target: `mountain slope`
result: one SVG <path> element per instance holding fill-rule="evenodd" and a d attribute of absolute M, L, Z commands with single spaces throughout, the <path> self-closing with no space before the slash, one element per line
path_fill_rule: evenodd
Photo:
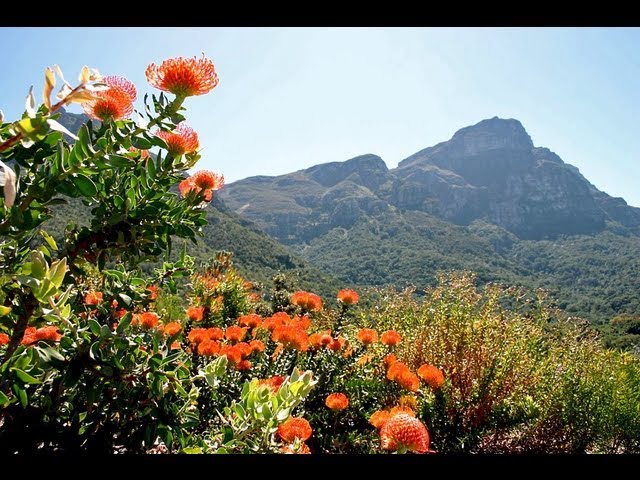
<path fill-rule="evenodd" d="M 546 148 L 536 147 L 518 120 L 492 118 L 458 131 L 450 140 L 425 149 L 400 162 L 397 168 L 389 170 L 382 159 L 369 153 L 343 162 L 327 163 L 277 177 L 251 177 L 228 185 L 220 194 L 227 205 L 240 215 L 251 220 L 271 236 L 297 250 L 305 258 L 344 281 L 365 285 L 412 283 L 421 288 L 433 284 L 436 271 L 443 269 L 470 269 L 479 273 L 481 281 L 498 281 L 550 288 L 560 304 L 573 313 L 598 321 L 621 312 L 640 312 L 640 266 L 637 254 L 640 250 L 640 210 L 597 190 L 577 169 Z"/>

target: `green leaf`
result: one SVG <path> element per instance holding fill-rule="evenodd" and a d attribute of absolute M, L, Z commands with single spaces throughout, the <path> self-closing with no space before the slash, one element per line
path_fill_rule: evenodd
<path fill-rule="evenodd" d="M 121 300 L 123 301 L 126 306 L 130 306 L 132 301 L 131 297 L 123 293 L 119 293 L 118 295 Z"/>
<path fill-rule="evenodd" d="M 0 408 L 4 408 L 8 406 L 11 402 L 11 399 L 5 394 L 1 391 L 0 392 Z"/>
<path fill-rule="evenodd" d="M 28 397 L 26 391 L 19 385 L 15 383 L 12 384 L 12 389 L 19 399 L 22 406 L 25 407 L 28 405 Z"/>
<path fill-rule="evenodd" d="M 94 319 L 90 319 L 88 323 L 91 331 L 94 335 L 99 336 L 100 334 L 101 325 Z"/>
<path fill-rule="evenodd" d="M 131 140 L 132 146 L 133 146 L 138 149 L 143 150 L 148 150 L 152 148 L 153 144 L 147 139 L 143 137 L 133 137 Z"/>
<path fill-rule="evenodd" d="M 22 381 L 27 384 L 39 384 L 42 382 L 41 381 L 20 369 L 13 367 L 10 369 L 15 372 L 17 377 Z"/>
<path fill-rule="evenodd" d="M 97 188 L 94 182 L 89 178 L 84 175 L 80 174 L 76 174 L 72 179 L 73 184 L 77 187 L 81 194 L 86 197 L 92 197 L 96 196 L 97 192 Z"/>
<path fill-rule="evenodd" d="M 39 230 L 39 233 L 42 235 L 46 242 L 52 250 L 57 251 L 58 247 L 56 243 L 54 238 L 44 230 Z M 65 200 L 61 199 L 62 203 L 67 203 Z M 51 201 L 46 203 L 50 204 L 54 201 L 52 199 Z"/>
<path fill-rule="evenodd" d="M 133 166 L 136 162 L 132 159 L 123 156 L 111 154 L 105 157 L 107 164 L 113 167 L 120 168 L 125 168 Z"/>
<path fill-rule="evenodd" d="M 181 453 L 188 454 L 202 454 L 203 452 L 202 448 L 200 447 L 187 447 L 183 449 L 182 448 Z"/>
<path fill-rule="evenodd" d="M 63 257 L 62 260 L 57 261 L 53 263 L 49 271 L 47 276 L 50 278 L 52 283 L 58 288 L 60 288 L 64 279 L 67 270 L 66 257 Z"/>
<path fill-rule="evenodd" d="M 118 324 L 117 329 L 117 333 L 120 334 L 124 332 L 130 324 L 132 320 L 133 316 L 131 312 L 127 312 L 124 316 L 120 321 Z"/>

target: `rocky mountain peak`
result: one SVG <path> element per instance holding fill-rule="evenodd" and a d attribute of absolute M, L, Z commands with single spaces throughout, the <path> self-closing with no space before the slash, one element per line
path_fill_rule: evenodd
<path fill-rule="evenodd" d="M 345 180 L 350 180 L 357 184 L 361 185 L 374 189 L 382 182 L 389 172 L 387 165 L 379 156 L 371 154 L 365 154 L 348 160 L 343 162 L 334 162 L 317 165 L 304 171 L 310 179 L 326 187 L 332 187 Z"/>
<path fill-rule="evenodd" d="M 533 142 L 523 126 L 518 120 L 512 119 L 502 119 L 498 117 L 483 120 L 474 125 L 458 130 L 451 139 L 451 143 L 459 147 L 463 147 L 465 155 L 475 155 L 485 151 L 501 149 L 530 151 L 533 147 Z"/>

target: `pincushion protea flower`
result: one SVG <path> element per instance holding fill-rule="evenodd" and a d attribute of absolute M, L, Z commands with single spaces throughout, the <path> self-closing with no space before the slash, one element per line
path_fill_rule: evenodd
<path fill-rule="evenodd" d="M 439 389 L 443 385 L 444 381 L 444 375 L 441 370 L 433 365 L 428 364 L 424 364 L 418 368 L 417 373 L 420 378 L 428 385 L 434 390 Z"/>
<path fill-rule="evenodd" d="M 117 76 L 106 76 L 101 79 L 109 88 L 105 90 L 93 93 L 92 97 L 81 104 L 83 109 L 87 115 L 94 119 L 105 121 L 124 119 L 129 117 L 133 111 L 133 103 L 137 97 L 136 87 L 130 81 L 123 77 Z"/>
<path fill-rule="evenodd" d="M 0 333 L 0 346 L 2 346 L 8 344 L 10 339 L 8 335 L 3 333 Z"/>
<path fill-rule="evenodd" d="M 204 311 L 204 307 L 189 307 L 186 312 L 188 318 L 192 320 L 193 321 L 201 321 L 203 318 Z"/>
<path fill-rule="evenodd" d="M 262 318 L 260 315 L 253 313 L 255 314 L 249 314 L 238 317 L 238 321 L 239 325 L 251 328 L 259 328 L 262 323 Z"/>
<path fill-rule="evenodd" d="M 30 345 L 40 340 L 45 340 L 58 341 L 62 338 L 62 334 L 58 333 L 58 328 L 54 326 L 47 326 L 36 329 L 35 327 L 27 327 L 23 335 L 23 338 L 21 342 L 24 345 Z"/>
<path fill-rule="evenodd" d="M 349 401 L 347 397 L 344 393 L 332 393 L 327 397 L 325 401 L 325 405 L 330 409 L 336 411 L 340 411 L 345 409 L 349 406 Z"/>
<path fill-rule="evenodd" d="M 218 85 L 219 79 L 212 61 L 203 55 L 202 59 L 178 57 L 164 60 L 159 66 L 153 63 L 149 64 L 145 72 L 147 80 L 151 85 L 161 90 L 172 93 L 179 97 L 185 97 L 205 94 L 209 92 Z"/>
<path fill-rule="evenodd" d="M 169 132 L 160 130 L 155 131 L 156 136 L 163 139 L 166 142 L 168 151 L 171 155 L 176 156 L 191 153 L 197 150 L 199 146 L 199 141 L 198 134 L 189 126 L 184 122 L 180 122 L 173 132 Z"/>
<path fill-rule="evenodd" d="M 103 296 L 102 292 L 89 291 L 85 296 L 84 299 L 84 303 L 87 305 L 96 305 L 103 302 Z"/>
<path fill-rule="evenodd" d="M 298 439 L 303 442 L 309 439 L 312 434 L 312 429 L 309 423 L 306 419 L 299 417 L 291 417 L 285 421 L 285 422 L 278 426 L 277 432 L 281 439 L 287 442 L 291 443 Z"/>
<path fill-rule="evenodd" d="M 337 299 L 338 301 L 345 305 L 352 305 L 357 303 L 359 299 L 358 293 L 353 290 L 347 289 L 343 289 L 338 292 Z"/>
<path fill-rule="evenodd" d="M 205 170 L 196 172 L 197 173 L 192 176 L 180 182 L 179 187 L 181 194 L 184 197 L 192 190 L 204 193 L 205 201 L 211 201 L 213 197 L 213 191 L 218 190 L 224 186 L 224 176 L 210 171 L 203 171 Z"/>
<path fill-rule="evenodd" d="M 384 332 L 381 337 L 381 342 L 386 345 L 390 346 L 394 346 L 400 343 L 401 342 L 401 338 L 400 334 L 393 330 L 389 330 L 389 331 Z"/>
<path fill-rule="evenodd" d="M 405 413 L 400 413 L 392 416 L 385 422 L 380 431 L 380 436 L 382 448 L 388 450 L 392 450 L 411 451 L 417 453 L 426 453 L 429 449 L 429 445 L 430 441 L 428 431 L 422 422 L 416 418 Z"/>
<path fill-rule="evenodd" d="M 227 327 L 226 332 L 226 338 L 231 342 L 236 343 L 241 341 L 244 337 L 246 333 L 247 329 L 239 326 L 234 325 Z"/>
<path fill-rule="evenodd" d="M 182 327 L 180 323 L 181 322 L 175 322 L 175 321 L 166 324 L 163 329 L 163 333 L 168 336 L 172 336 L 175 335 L 181 331 Z"/>
<path fill-rule="evenodd" d="M 309 292 L 303 291 L 296 291 L 291 297 L 291 303 L 299 306 L 306 310 L 311 311 L 318 311 L 322 309 L 322 299 L 317 295 Z"/>
<path fill-rule="evenodd" d="M 366 345 L 376 343 L 378 339 L 378 333 L 373 329 L 362 328 L 358 333 L 357 337 L 360 342 Z"/>

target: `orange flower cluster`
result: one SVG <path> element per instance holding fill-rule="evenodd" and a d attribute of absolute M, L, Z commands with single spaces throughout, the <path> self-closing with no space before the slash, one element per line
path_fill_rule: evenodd
<path fill-rule="evenodd" d="M 103 302 L 103 293 L 101 292 L 90 291 L 85 295 L 84 299 L 84 303 L 87 305 L 97 305 Z"/>
<path fill-rule="evenodd" d="M 411 416 L 415 416 L 414 410 L 407 406 L 398 405 L 386 410 L 379 410 L 373 413 L 369 419 L 369 423 L 379 430 L 382 426 L 392 417 L 400 413 L 403 413 Z"/>
<path fill-rule="evenodd" d="M 412 392 L 418 391 L 420 384 L 420 380 L 408 367 L 405 363 L 397 361 L 390 365 L 387 371 L 387 378 L 399 384 L 404 388 Z"/>
<path fill-rule="evenodd" d="M 289 443 L 293 443 L 297 439 L 304 442 L 310 438 L 312 434 L 312 429 L 309 423 L 306 419 L 299 417 L 291 417 L 278 426 L 277 432 L 281 439 Z"/>
<path fill-rule="evenodd" d="M 146 289 L 149 293 L 149 300 L 156 300 L 158 295 L 158 287 L 155 285 L 148 285 Z"/>
<path fill-rule="evenodd" d="M 214 340 L 212 341 L 222 340 L 224 337 L 224 333 L 221 328 L 215 327 L 209 328 L 195 328 L 191 329 L 187 338 L 193 345 L 197 345 L 202 342 L 206 340 Z"/>
<path fill-rule="evenodd" d="M 378 333 L 373 329 L 362 328 L 358 333 L 357 337 L 359 341 L 365 345 L 368 345 L 376 343 L 378 339 Z"/>
<path fill-rule="evenodd" d="M 403 413 L 399 413 L 392 416 L 385 422 L 380 430 L 380 436 L 382 448 L 386 450 L 392 450 L 405 449 L 417 453 L 426 453 L 429 449 L 430 438 L 427 429 L 423 423 L 413 416 Z"/>
<path fill-rule="evenodd" d="M 336 411 L 340 411 L 345 409 L 349 406 L 349 401 L 347 397 L 344 393 L 332 393 L 327 397 L 325 401 L 325 405 L 330 409 Z"/>
<path fill-rule="evenodd" d="M 318 311 L 322 309 L 322 299 L 317 295 L 309 292 L 303 291 L 297 291 L 292 295 L 290 300 L 292 304 L 296 305 L 307 311 Z"/>
<path fill-rule="evenodd" d="M 192 307 L 194 306 L 187 308 L 186 313 L 189 319 L 193 321 L 200 321 L 203 319 L 204 311 L 204 307 Z"/>
<path fill-rule="evenodd" d="M 147 80 L 151 85 L 161 90 L 175 94 L 176 96 L 183 97 L 206 94 L 216 87 L 219 83 L 219 79 L 212 61 L 204 57 L 200 59 L 178 57 L 165 60 L 159 66 L 154 63 L 149 64 L 145 72 Z"/>
<path fill-rule="evenodd" d="M 38 341 L 43 340 L 58 341 L 63 337 L 58 331 L 58 327 L 52 326 L 47 326 L 39 328 L 31 327 L 27 327 L 24 333 L 23 338 L 21 342 L 24 345 L 30 345 Z"/>
<path fill-rule="evenodd" d="M 2 346 L 8 344 L 10 339 L 8 335 L 3 333 L 0 333 L 0 346 Z"/>
<path fill-rule="evenodd" d="M 326 330 L 324 331 L 315 333 L 309 336 L 309 342 L 313 349 L 319 349 L 323 347 L 331 347 L 335 340 L 331 335 L 331 330 Z"/>
<path fill-rule="evenodd" d="M 254 313 L 254 314 L 243 315 L 238 318 L 238 322 L 240 326 L 251 328 L 251 329 L 258 328 L 262 325 L 262 317 L 259 315 Z"/>
<path fill-rule="evenodd" d="M 135 325 L 139 325 L 146 329 L 155 328 L 159 323 L 159 317 L 156 313 L 152 312 L 145 312 L 141 314 L 134 314 L 131 324 Z"/>
<path fill-rule="evenodd" d="M 163 333 L 167 336 L 173 336 L 179 333 L 182 329 L 182 325 L 178 322 L 170 322 L 165 325 L 163 329 Z"/>
<path fill-rule="evenodd" d="M 337 299 L 339 302 L 345 305 L 353 305 L 358 303 L 359 297 L 358 293 L 353 290 L 347 289 L 343 289 L 338 292 Z"/>
<path fill-rule="evenodd" d="M 444 381 L 444 375 L 442 371 L 433 365 L 429 364 L 424 364 L 418 368 L 417 373 L 420 378 L 428 385 L 434 390 L 438 389 L 443 385 Z"/>
<path fill-rule="evenodd" d="M 229 342 L 236 343 L 242 341 L 247 331 L 247 328 L 243 328 L 238 326 L 233 325 L 226 328 L 226 337 Z"/>
<path fill-rule="evenodd" d="M 210 171 L 206 171 L 202 170 L 180 182 L 179 187 L 182 196 L 185 197 L 192 189 L 198 193 L 203 192 L 205 201 L 211 201 L 213 197 L 213 192 L 221 189 L 224 185 L 224 176 Z"/>
<path fill-rule="evenodd" d="M 290 348 L 300 351 L 307 351 L 309 344 L 309 338 L 305 330 L 299 326 L 295 325 L 282 325 L 275 328 L 272 333 L 272 341 L 280 343 L 286 348 Z"/>
<path fill-rule="evenodd" d="M 280 387 L 285 380 L 285 376 L 275 375 L 267 379 L 259 380 L 259 385 L 266 385 L 271 389 L 273 393 L 277 393 Z"/>
<path fill-rule="evenodd" d="M 401 337 L 399 333 L 393 330 L 389 330 L 389 331 L 384 332 L 381 337 L 381 342 L 386 345 L 389 346 L 394 346 L 400 343 L 401 341 Z"/>
<path fill-rule="evenodd" d="M 155 131 L 156 136 L 163 139 L 166 143 L 168 152 L 175 157 L 185 154 L 191 153 L 197 150 L 199 146 L 198 134 L 190 127 L 185 122 L 180 122 L 173 132 L 169 132 L 160 130 Z M 182 186 L 179 191 L 183 191 Z"/>
<path fill-rule="evenodd" d="M 263 321 L 262 327 L 272 332 L 278 327 L 285 325 L 288 325 L 291 319 L 285 312 L 277 312 Z"/>
<path fill-rule="evenodd" d="M 102 121 L 120 120 L 129 117 L 133 111 L 133 103 L 137 97 L 136 87 L 126 78 L 118 76 L 105 76 L 100 80 L 108 86 L 107 90 L 93 93 L 92 98 L 82 103 L 82 107 L 85 113 L 92 118 Z"/>

